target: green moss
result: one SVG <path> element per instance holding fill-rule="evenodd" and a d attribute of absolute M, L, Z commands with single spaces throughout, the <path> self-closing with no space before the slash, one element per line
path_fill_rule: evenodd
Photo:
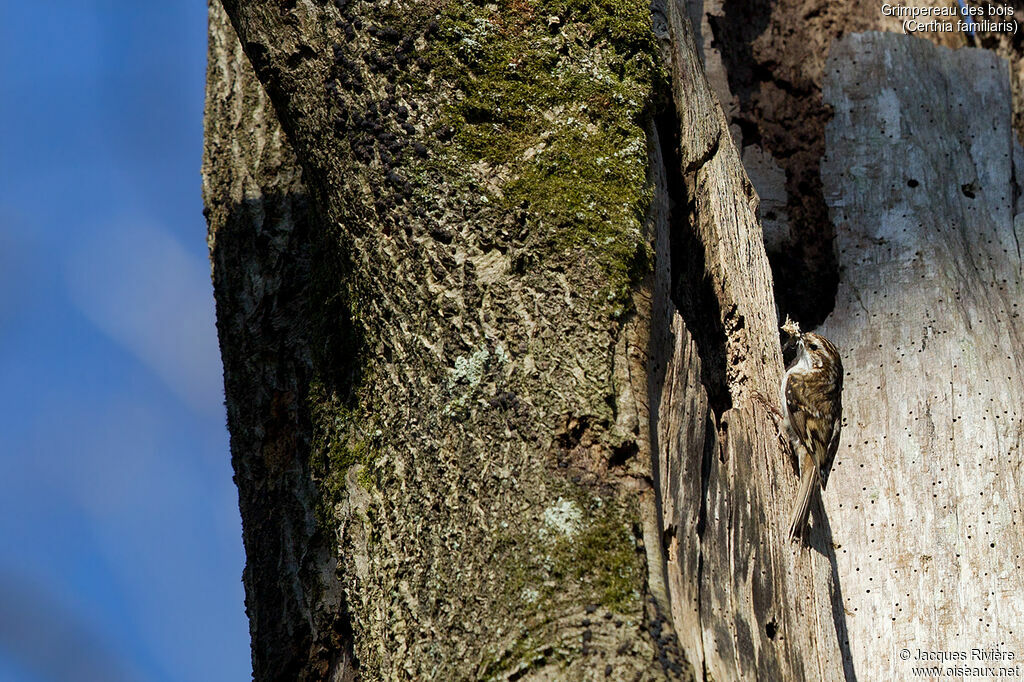
<path fill-rule="evenodd" d="M 310 403 L 312 407 L 313 439 L 311 446 L 310 464 L 314 477 L 320 481 L 326 493 L 324 503 L 330 508 L 339 500 L 346 486 L 346 476 L 352 466 L 361 466 L 357 479 L 365 489 L 373 487 L 372 466 L 377 450 L 376 435 L 365 436 L 365 422 L 340 400 L 338 396 L 328 392 L 321 381 L 313 381 L 310 392 Z"/>
<path fill-rule="evenodd" d="M 550 550 L 554 559 L 552 572 L 555 578 L 571 578 L 590 592 L 592 601 L 613 611 L 625 614 L 635 609 L 644 573 L 643 557 L 639 554 L 631 528 L 613 504 L 606 504 L 591 513 L 591 517 L 576 534 L 560 538 Z"/>
<path fill-rule="evenodd" d="M 493 555 L 503 567 L 507 580 L 502 601 L 509 606 L 512 622 L 521 623 L 522 631 L 510 647 L 498 653 L 482 668 L 481 679 L 520 673 L 542 663 L 549 663 L 565 654 L 550 646 L 551 638 L 543 633 L 545 628 L 558 627 L 558 615 L 593 603 L 629 618 L 637 615 L 646 572 L 645 559 L 637 546 L 629 510 L 618 502 L 591 496 L 578 488 L 553 502 L 530 529 L 511 528 L 497 535 Z"/>
<path fill-rule="evenodd" d="M 525 210 L 535 234 L 553 253 L 589 254 L 608 274 L 608 300 L 621 302 L 630 287 L 649 267 L 649 253 L 641 231 L 650 196 L 645 121 L 649 118 L 655 94 L 664 82 L 652 31 L 649 4 L 639 0 L 508 0 L 485 6 L 452 3 L 440 9 L 438 37 L 429 43 L 429 57 L 443 77 L 460 95 L 443 110 L 439 129 L 454 128 L 454 143 L 439 146 L 441 162 L 464 169 L 485 161 L 499 186 L 479 189 L 500 210 Z"/>
<path fill-rule="evenodd" d="M 568 599 L 576 603 L 597 604 L 617 613 L 630 614 L 636 610 L 645 574 L 645 559 L 638 549 L 628 516 L 618 503 L 591 497 L 584 507 L 578 507 L 580 516 L 567 525 L 542 522 L 539 532 L 514 530 L 499 538 L 495 553 L 505 566 L 509 579 L 506 586 L 506 602 L 517 606 L 521 613 L 538 612 L 551 613 L 550 601 Z M 558 508 L 562 499 L 551 508 Z"/>

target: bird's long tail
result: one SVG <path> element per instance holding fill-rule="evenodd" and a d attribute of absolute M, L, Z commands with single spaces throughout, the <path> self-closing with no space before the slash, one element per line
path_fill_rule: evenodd
<path fill-rule="evenodd" d="M 819 488 L 821 479 L 820 471 L 816 465 L 812 464 L 805 467 L 802 474 L 797 503 L 791 520 L 790 539 L 797 539 L 801 537 L 809 515 L 812 496 L 815 490 Z"/>

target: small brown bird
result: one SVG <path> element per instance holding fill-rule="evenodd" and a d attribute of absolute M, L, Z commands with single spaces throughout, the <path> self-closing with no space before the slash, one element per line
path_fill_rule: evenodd
<path fill-rule="evenodd" d="M 839 444 L 842 414 L 841 401 L 843 370 L 840 354 L 832 343 L 818 334 L 808 332 L 796 335 L 797 354 L 793 363 L 788 367 L 781 384 L 781 402 L 783 409 L 783 425 L 800 466 L 801 478 L 797 504 L 793 513 L 790 530 L 791 540 L 800 538 L 807 523 L 812 495 L 820 487 L 823 491 Z"/>

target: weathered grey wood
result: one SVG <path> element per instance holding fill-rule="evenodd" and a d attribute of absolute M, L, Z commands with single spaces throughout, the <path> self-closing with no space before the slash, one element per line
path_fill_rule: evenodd
<path fill-rule="evenodd" d="M 657 479 L 661 484 L 673 616 L 686 657 L 703 667 L 707 679 L 844 679 L 839 633 L 843 619 L 835 614 L 832 553 L 827 544 L 804 550 L 787 542 L 786 529 L 797 481 L 765 410 L 751 400 L 756 393 L 776 399 L 781 363 L 770 272 L 756 216 L 757 198 L 743 170 L 724 117 L 700 67 L 683 3 L 668 3 L 665 16 L 666 44 L 673 75 L 673 96 L 682 126 L 678 173 L 682 185 L 671 198 L 681 206 L 669 231 L 678 270 L 662 277 L 676 277 L 672 297 L 679 310 L 655 304 L 654 329 L 671 330 L 654 355 L 667 363 L 659 409 Z"/>
<path fill-rule="evenodd" d="M 824 502 L 836 549 L 854 667 L 859 680 L 910 679 L 912 661 L 901 661 L 900 650 L 957 651 L 995 647 L 1024 656 L 1024 592 L 1021 479 L 1022 405 L 1024 401 L 1024 336 L 1021 323 L 1022 281 L 1019 221 L 1014 219 L 1015 182 L 1009 84 L 1006 63 L 990 52 L 971 49 L 951 50 L 901 35 L 871 33 L 848 36 L 832 46 L 823 95 L 835 114 L 828 125 L 822 179 L 836 233 L 841 272 L 837 302 L 822 331 L 843 350 L 846 372 L 843 439 Z M 969 660 L 943 664 L 997 665 Z"/>

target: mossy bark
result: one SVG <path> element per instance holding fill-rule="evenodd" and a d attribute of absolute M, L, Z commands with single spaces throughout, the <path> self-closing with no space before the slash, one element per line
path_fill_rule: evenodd
<path fill-rule="evenodd" d="M 645 489 L 650 457 L 638 458 L 637 433 L 647 418 L 622 382 L 635 311 L 632 298 L 647 268 L 650 248 L 643 232 L 648 196 L 644 111 L 652 105 L 655 54 L 646 7 L 543 6 L 520 12 L 456 6 L 285 8 L 254 3 L 228 8 L 314 190 L 308 236 L 308 381 L 296 399 L 309 419 L 311 449 L 289 453 L 294 471 L 308 474 L 321 503 L 320 529 L 334 533 L 356 656 L 366 678 L 503 677 L 522 674 L 585 676 L 612 673 L 632 678 L 683 671 L 646 632 L 646 579 L 638 489 Z M 612 18 L 602 35 L 590 35 L 590 11 Z M 518 88 L 508 58 L 526 52 Z M 235 336 L 222 333 L 228 355 Z M 648 51 L 624 50 L 646 40 Z M 229 387 L 229 400 L 245 400 Z"/>
<path fill-rule="evenodd" d="M 805 656 L 823 669 L 817 641 L 778 648 L 748 634 L 721 666 L 699 635 L 680 642 L 673 623 L 684 611 L 670 584 L 750 588 L 742 577 L 727 576 L 731 558 L 762 552 L 782 571 L 770 547 L 775 527 L 758 511 L 749 549 L 729 541 L 728 518 L 714 519 L 713 572 L 684 573 L 663 555 L 666 545 L 700 563 L 709 546 L 665 516 L 668 462 L 696 462 L 698 495 L 671 505 L 703 508 L 700 474 L 707 442 L 718 443 L 728 420 L 730 457 L 753 462 L 749 481 L 712 477 L 716 496 L 754 485 L 753 504 L 770 506 L 770 475 L 785 466 L 765 418 L 748 405 L 752 388 L 769 390 L 780 368 L 768 269 L 753 217 L 754 196 L 724 133 L 724 124 L 689 42 L 681 43 L 675 10 L 632 0 L 509 0 L 498 4 L 228 1 L 211 5 L 211 59 L 204 172 L 232 440 L 249 562 L 245 576 L 257 679 L 687 679 L 723 671 L 802 671 Z M 736 633 L 735 617 L 759 633 L 766 613 L 799 642 L 792 610 L 720 597 L 686 616 L 689 629 Z M 681 395 L 693 397 L 693 418 L 714 423 L 700 439 L 661 456 L 660 414 Z M 701 382 L 686 384 L 664 368 L 690 362 Z M 672 263 L 687 243 L 703 254 L 681 270 Z M 684 324 L 673 308 L 686 300 L 690 315 Z M 699 351 L 686 361 L 673 340 Z"/>

